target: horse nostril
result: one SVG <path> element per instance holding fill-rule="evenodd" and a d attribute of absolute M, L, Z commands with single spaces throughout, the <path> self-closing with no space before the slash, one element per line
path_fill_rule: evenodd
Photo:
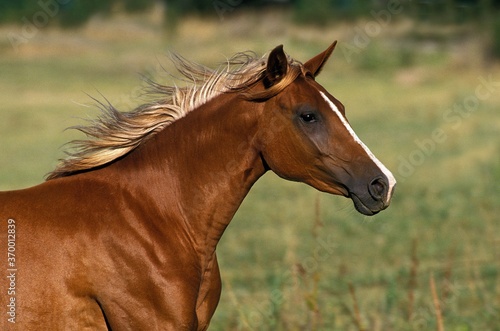
<path fill-rule="evenodd" d="M 383 177 L 376 177 L 369 185 L 369 192 L 372 197 L 376 200 L 382 200 L 386 196 L 388 189 L 388 185 L 386 181 Z"/>

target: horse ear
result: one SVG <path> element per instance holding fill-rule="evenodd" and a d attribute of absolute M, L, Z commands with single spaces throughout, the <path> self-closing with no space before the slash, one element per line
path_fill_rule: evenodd
<path fill-rule="evenodd" d="M 283 50 L 283 45 L 279 45 L 271 51 L 268 58 L 267 65 L 264 82 L 265 87 L 268 88 L 274 85 L 280 81 L 287 74 L 288 68 L 288 60 L 286 55 Z"/>
<path fill-rule="evenodd" d="M 312 73 L 315 78 L 318 74 L 319 74 L 323 67 L 335 48 L 337 41 L 334 41 L 326 50 L 307 61 L 304 65 L 305 68 Z"/>

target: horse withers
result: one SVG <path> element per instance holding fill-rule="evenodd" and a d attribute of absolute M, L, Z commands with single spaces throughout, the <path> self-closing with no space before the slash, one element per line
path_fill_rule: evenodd
<path fill-rule="evenodd" d="M 283 178 L 306 183 L 322 191 L 351 198 L 356 209 L 364 215 L 373 215 L 388 207 L 396 181 L 391 173 L 357 137 L 345 117 L 344 106 L 315 80 L 335 47 L 335 42 L 329 48 L 303 64 L 287 56 L 280 45 L 262 59 L 250 53 L 239 53 L 218 69 L 213 70 L 190 62 L 179 56 L 173 56 L 180 73 L 194 82 L 186 88 L 150 83 L 158 99 L 124 114 L 103 103 L 101 117 L 88 126 L 79 127 L 90 139 L 75 142 L 73 152 L 50 174 L 45 182 L 32 188 L 0 193 L 1 245 L 9 254 L 8 274 L 1 276 L 0 330 L 206 330 L 218 303 L 221 291 L 221 283 L 216 254 L 217 243 L 250 188 L 266 171 L 271 170 Z"/>

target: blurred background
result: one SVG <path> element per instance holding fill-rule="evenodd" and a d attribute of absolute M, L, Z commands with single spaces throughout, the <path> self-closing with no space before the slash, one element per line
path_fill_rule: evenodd
<path fill-rule="evenodd" d="M 500 0 L 374 0 L 370 1 L 320 0 L 109 0 L 105 1 L 61 0 L 0 0 L 0 190 L 20 189 L 41 183 L 63 155 L 64 143 L 82 136 L 66 128 L 98 115 L 91 96 L 108 101 L 124 112 L 144 103 L 142 75 L 164 83 L 174 83 L 166 71 L 173 71 L 167 52 L 174 52 L 213 68 L 236 52 L 252 50 L 262 55 L 281 43 L 292 57 L 304 62 L 336 40 L 340 42 L 318 81 L 345 105 L 348 117 L 357 134 L 399 179 L 391 207 L 372 218 L 357 214 L 350 200 L 319 193 L 303 184 L 286 182 L 269 172 L 255 185 L 226 232 L 218 248 L 223 282 L 222 298 L 210 330 L 500 330 L 500 113 Z"/>

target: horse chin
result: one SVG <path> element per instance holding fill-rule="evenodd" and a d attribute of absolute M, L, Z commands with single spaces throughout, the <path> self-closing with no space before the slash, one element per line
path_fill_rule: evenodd
<path fill-rule="evenodd" d="M 356 210 L 360 213 L 367 216 L 372 216 L 380 212 L 382 209 L 373 210 L 366 206 L 357 195 L 351 193 L 350 197 L 352 200 L 354 204 Z"/>

